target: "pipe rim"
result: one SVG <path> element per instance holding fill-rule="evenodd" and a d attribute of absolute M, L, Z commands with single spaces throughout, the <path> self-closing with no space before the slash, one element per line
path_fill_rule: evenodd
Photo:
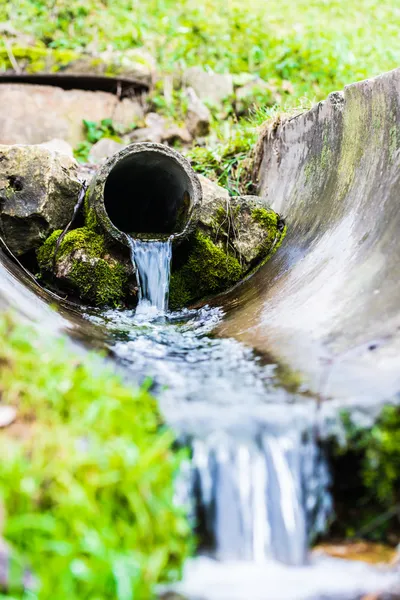
<path fill-rule="evenodd" d="M 113 238 L 124 245 L 129 247 L 129 238 L 128 234 L 118 229 L 111 220 L 105 207 L 104 196 L 105 185 L 108 177 L 115 166 L 122 160 L 135 154 L 154 152 L 175 160 L 186 174 L 190 183 L 191 206 L 186 223 L 183 230 L 169 234 L 163 233 L 152 235 L 133 232 L 138 239 L 144 239 L 149 241 L 168 239 L 175 241 L 181 240 L 189 235 L 195 227 L 202 199 L 202 190 L 200 182 L 189 161 L 182 155 L 174 149 L 159 143 L 147 142 L 140 142 L 131 144 L 114 154 L 105 162 L 94 176 L 88 191 L 88 206 L 95 211 L 96 216 L 102 227 Z"/>

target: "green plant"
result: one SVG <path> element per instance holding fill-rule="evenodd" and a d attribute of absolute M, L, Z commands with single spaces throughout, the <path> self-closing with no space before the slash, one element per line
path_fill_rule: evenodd
<path fill-rule="evenodd" d="M 173 436 L 162 424 L 155 401 L 144 388 L 131 390 L 95 355 L 75 354 L 63 339 L 53 339 L 27 326 L 16 325 L 11 318 L 3 315 L 0 319 L 0 393 L 2 402 L 14 405 L 18 412 L 18 423 L 0 433 L 0 450 L 3 458 L 0 469 L 0 497 L 5 509 L 4 537 L 11 543 L 14 563 L 29 566 L 38 580 L 38 587 L 26 595 L 15 582 L 13 597 L 46 600 L 57 598 L 126 600 L 151 598 L 155 583 L 179 577 L 183 561 L 191 548 L 191 537 L 184 511 L 175 505 L 173 482 L 183 454 L 171 451 Z"/>
<path fill-rule="evenodd" d="M 121 135 L 123 135 L 125 131 L 122 127 L 112 121 L 112 119 L 104 119 L 99 122 L 92 121 L 83 119 L 83 124 L 86 136 L 86 140 L 78 144 L 74 150 L 74 155 L 77 160 L 81 162 L 87 162 L 91 147 L 98 141 L 104 138 L 112 139 L 118 142 L 121 142 Z M 132 129 L 135 127 L 132 124 Z"/>
<path fill-rule="evenodd" d="M 332 457 L 335 481 L 334 494 L 338 516 L 337 523 L 341 532 L 345 531 L 348 536 L 364 535 L 378 541 L 387 540 L 389 533 L 400 535 L 400 406 L 389 405 L 384 407 L 371 428 L 356 423 L 348 412 L 343 413 L 342 418 L 345 430 L 345 444 L 333 444 Z"/>

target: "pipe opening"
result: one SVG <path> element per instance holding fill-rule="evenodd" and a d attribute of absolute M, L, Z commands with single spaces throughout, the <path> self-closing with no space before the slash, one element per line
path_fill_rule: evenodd
<path fill-rule="evenodd" d="M 119 230 L 131 234 L 173 234 L 181 231 L 184 227 L 192 207 L 193 188 L 189 176 L 180 164 L 172 157 L 156 152 L 144 151 L 130 154 L 118 162 L 111 170 L 106 180 L 104 190 L 104 204 L 108 217 Z"/>

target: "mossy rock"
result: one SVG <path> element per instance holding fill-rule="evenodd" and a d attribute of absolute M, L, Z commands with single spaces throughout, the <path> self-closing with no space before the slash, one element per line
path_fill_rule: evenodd
<path fill-rule="evenodd" d="M 76 162 L 70 157 L 56 153 L 40 145 L 0 145 L 0 223 L 3 239 L 14 254 L 21 255 L 40 246 L 44 239 L 55 230 L 65 227 L 71 218 L 81 189 Z"/>
<path fill-rule="evenodd" d="M 136 301 L 136 280 L 132 266 L 129 260 L 117 254 L 109 248 L 103 236 L 87 228 L 83 227 L 68 232 L 61 242 L 56 252 L 57 242 L 62 230 L 55 231 L 45 242 L 37 253 L 38 263 L 43 275 L 56 280 L 59 285 L 77 294 L 79 298 L 90 305 L 98 306 L 132 304 Z"/>
<path fill-rule="evenodd" d="M 201 205 L 200 226 L 204 231 L 217 245 L 227 248 L 227 253 L 238 259 L 245 273 L 264 261 L 267 256 L 280 245 L 286 233 L 286 225 L 279 215 L 268 206 L 263 199 L 256 196 L 247 195 L 228 198 L 215 198 L 211 203 Z"/>
<path fill-rule="evenodd" d="M 183 267 L 171 275 L 169 303 L 170 309 L 175 309 L 189 304 L 196 299 L 224 291 L 240 280 L 242 273 L 242 269 L 237 259 L 232 256 L 228 256 L 221 248 L 217 246 L 203 233 L 198 231 L 193 238 L 192 245 L 186 262 Z"/>
<path fill-rule="evenodd" d="M 252 196 L 230 197 L 210 197 L 209 201 L 202 204 L 200 214 L 199 229 L 186 246 L 176 250 L 178 256 L 174 263 L 171 278 L 169 307 L 174 310 L 190 304 L 196 301 L 225 291 L 237 283 L 244 277 L 266 262 L 279 247 L 286 235 L 286 226 L 282 218 L 265 204 L 262 199 Z M 181 255 L 188 254 L 182 261 Z"/>

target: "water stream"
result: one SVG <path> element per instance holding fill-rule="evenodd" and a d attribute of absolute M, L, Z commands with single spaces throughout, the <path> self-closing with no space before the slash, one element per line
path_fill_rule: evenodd
<path fill-rule="evenodd" d="M 137 312 L 146 312 L 146 309 L 153 308 L 163 313 L 167 310 L 168 302 L 171 256 L 172 258 L 172 247 L 171 240 L 163 241 L 143 241 L 127 236 L 131 250 L 131 259 L 134 266 L 137 270 L 139 282 L 139 300 Z"/>
<path fill-rule="evenodd" d="M 187 505 L 201 541 L 200 556 L 187 564 L 184 581 L 174 588 L 188 596 L 189 600 L 248 600 L 355 599 L 360 595 L 389 585 L 396 576 L 373 568 L 332 559 L 317 559 L 309 555 L 308 546 L 314 535 L 324 529 L 332 509 L 329 491 L 329 472 L 315 438 L 316 404 L 307 394 L 289 392 L 280 384 L 276 364 L 234 339 L 213 337 L 213 331 L 225 317 L 221 308 L 187 309 L 173 313 L 166 311 L 166 301 L 170 251 L 166 245 L 150 246 L 145 241 L 136 247 L 135 261 L 145 287 L 137 310 L 92 311 L 84 316 L 94 324 L 101 325 L 116 360 L 123 369 L 127 379 L 140 382 L 149 377 L 165 418 L 181 442 L 191 448 L 192 460 L 185 465 L 177 482 L 176 500 Z M 39 297 L 21 284 L 8 263 L 2 260 L 1 272 L 1 298 L 15 306 L 23 314 L 53 328 L 65 327 L 73 316 L 64 311 L 64 316 L 53 313 Z M 156 308 L 137 317 L 145 303 Z M 163 293 L 157 294 L 157 285 L 163 286 Z"/>

